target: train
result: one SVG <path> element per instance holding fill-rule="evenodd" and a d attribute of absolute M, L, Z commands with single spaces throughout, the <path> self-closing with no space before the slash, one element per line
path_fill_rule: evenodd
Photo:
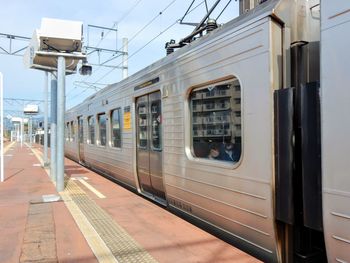
<path fill-rule="evenodd" d="M 65 156 L 112 179 L 180 215 L 206 227 L 241 249 L 266 262 L 350 262 L 350 178 L 349 174 L 350 152 L 350 118 L 346 117 L 350 110 L 350 66 L 350 2 L 345 0 L 269 0 L 265 1 L 244 1 L 240 3 L 255 2 L 253 8 L 244 9 L 238 17 L 177 48 L 169 51 L 165 57 L 125 79 L 102 89 L 67 111 L 65 117 L 66 135 Z"/>

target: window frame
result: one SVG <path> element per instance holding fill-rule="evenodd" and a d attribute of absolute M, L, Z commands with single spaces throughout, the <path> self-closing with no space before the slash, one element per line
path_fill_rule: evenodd
<path fill-rule="evenodd" d="M 230 75 L 229 77 L 223 78 L 216 80 L 206 82 L 202 84 L 192 86 L 188 88 L 185 103 L 185 118 L 187 119 L 188 127 L 185 131 L 185 153 L 187 157 L 190 161 L 204 163 L 202 164 L 228 169 L 236 169 L 242 163 L 244 146 L 243 143 L 244 132 L 243 117 L 243 86 L 241 81 L 237 76 Z M 230 116 L 231 120 L 230 125 L 236 126 L 237 124 L 241 126 L 239 139 L 240 137 L 240 154 L 239 159 L 235 162 L 228 161 L 222 160 L 214 160 L 204 157 L 197 157 L 194 152 L 193 120 L 192 103 L 191 95 L 196 91 L 206 89 L 209 87 L 218 86 L 227 84 L 231 83 L 234 85 L 231 88 L 233 92 L 230 99 L 234 101 L 234 92 L 237 92 L 235 82 L 239 83 L 240 89 L 240 111 L 241 115 L 239 116 L 240 120 L 239 123 L 235 122 L 236 114 L 236 110 L 232 109 Z M 232 101 L 230 106 L 232 108 Z"/>
<path fill-rule="evenodd" d="M 118 108 L 111 109 L 109 113 L 109 146 L 114 149 L 121 149 L 123 144 L 123 142 L 122 137 L 123 139 L 122 132 L 122 108 L 120 107 L 116 107 Z M 113 112 L 116 111 L 118 112 L 118 118 L 120 134 L 120 146 L 114 146 L 113 139 Z"/>

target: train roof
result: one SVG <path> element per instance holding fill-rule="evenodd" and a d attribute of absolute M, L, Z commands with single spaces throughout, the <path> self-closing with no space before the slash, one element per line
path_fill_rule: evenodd
<path fill-rule="evenodd" d="M 69 111 L 73 111 L 82 104 L 91 100 L 114 88 L 118 87 L 129 86 L 129 84 L 135 84 L 138 80 L 140 78 L 155 71 L 160 68 L 168 65 L 200 45 L 204 42 L 209 40 L 233 28 L 240 29 L 246 26 L 269 16 L 282 23 L 290 22 L 290 13 L 293 13 L 290 9 L 291 4 L 289 0 L 268 0 L 251 10 L 222 25 L 213 31 L 179 49 L 167 56 L 153 63 L 137 72 L 125 79 L 113 84 L 109 85 L 87 98 L 81 103 L 68 110 Z"/>

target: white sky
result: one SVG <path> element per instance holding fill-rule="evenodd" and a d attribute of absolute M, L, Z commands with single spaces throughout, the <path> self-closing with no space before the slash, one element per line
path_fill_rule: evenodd
<path fill-rule="evenodd" d="M 122 46 L 121 38 L 125 37 L 130 39 L 152 19 L 171 3 L 170 7 L 165 11 L 144 30 L 129 43 L 129 55 L 132 54 L 169 26 L 182 17 L 192 1 L 188 0 L 131 0 L 127 1 L 115 0 L 85 1 L 77 0 L 73 1 L 63 0 L 59 1 L 27 0 L 0 0 L 0 33 L 31 37 L 34 30 L 40 28 L 41 18 L 45 17 L 80 21 L 84 22 L 84 29 L 85 41 L 87 41 L 86 33 L 88 24 L 110 27 L 117 22 L 138 2 L 136 6 L 118 25 L 118 47 Z M 44 73 L 40 71 L 27 69 L 24 67 L 22 57 L 9 56 L 0 54 L 0 70 L 4 75 L 4 96 L 10 98 L 43 99 Z M 164 57 L 166 52 L 164 48 L 166 42 L 172 39 L 178 40 L 186 36 L 192 31 L 194 27 L 176 24 L 146 47 L 129 59 L 129 75 Z M 70 108 L 80 102 L 93 93 L 94 89 L 85 89 L 73 84 L 77 81 L 84 81 L 93 83 L 98 80 L 110 70 L 109 68 L 93 68 L 94 73 L 88 78 L 77 74 L 67 77 L 66 86 L 66 109 Z M 238 3 L 233 0 L 219 19 L 218 23 L 224 23 L 236 17 L 238 12 Z M 204 2 L 184 20 L 191 22 L 199 22 L 206 12 Z M 99 82 L 109 84 L 121 81 L 121 70 L 117 69 Z M 105 39 L 101 42 L 99 47 L 111 49 L 115 47 L 115 34 L 110 31 Z M 92 29 L 89 33 L 89 45 L 95 45 L 101 41 L 101 31 Z M 214 19 L 229 0 L 222 0 L 218 11 L 213 15 Z M 0 37 L 0 47 L 8 48 L 8 41 Z M 90 56 L 88 62 L 97 63 L 97 56 Z M 109 64 L 117 65 L 121 64 L 121 59 L 117 58 Z M 208 0 L 209 8 L 216 1 Z M 203 0 L 196 0 L 194 7 Z M 111 57 L 108 53 L 101 60 Z M 27 42 L 22 42 L 20 46 L 25 46 Z M 11 106 L 5 105 L 5 109 Z"/>

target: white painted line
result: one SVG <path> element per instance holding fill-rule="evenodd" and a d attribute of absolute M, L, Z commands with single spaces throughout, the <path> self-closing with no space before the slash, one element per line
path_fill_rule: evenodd
<path fill-rule="evenodd" d="M 10 154 L 6 154 L 6 155 L 3 156 L 5 157 L 12 157 L 14 155 Z"/>
<path fill-rule="evenodd" d="M 102 199 L 106 198 L 106 196 L 105 196 L 92 186 L 85 181 L 86 180 L 89 178 L 85 177 L 73 177 L 70 179 L 75 180 L 77 180 L 81 182 L 81 183 L 98 197 Z M 39 153 L 37 150 L 31 149 L 37 158 L 41 163 L 41 167 L 43 165 L 43 161 L 41 157 L 42 156 L 39 156 L 40 151 Z M 50 173 L 49 169 L 45 169 L 45 170 L 50 177 Z"/>
<path fill-rule="evenodd" d="M 92 192 L 98 197 L 104 199 L 102 198 L 106 198 L 106 196 L 105 196 L 92 186 L 86 182 L 86 181 L 82 179 L 78 179 L 79 183 L 80 182 L 87 188 Z"/>
<path fill-rule="evenodd" d="M 39 164 L 33 164 L 33 167 L 41 167 L 41 166 L 40 162 Z"/>
<path fill-rule="evenodd" d="M 56 202 L 60 200 L 62 198 L 59 195 L 51 194 L 47 195 L 42 195 L 42 198 L 43 202 L 47 203 L 48 202 Z"/>
<path fill-rule="evenodd" d="M 9 149 L 13 150 L 15 148 L 11 147 L 16 143 L 14 142 L 12 142 L 4 148 L 4 155 Z"/>
<path fill-rule="evenodd" d="M 74 181 L 77 180 L 83 179 L 84 180 L 88 180 L 88 178 L 87 177 L 83 177 L 77 176 L 75 177 L 70 177 L 70 179 Z"/>
<path fill-rule="evenodd" d="M 44 166 L 42 158 L 40 157 L 36 150 L 32 149 L 30 150 L 33 152 L 32 155 L 35 155 L 39 162 L 40 162 L 41 166 Z"/>

